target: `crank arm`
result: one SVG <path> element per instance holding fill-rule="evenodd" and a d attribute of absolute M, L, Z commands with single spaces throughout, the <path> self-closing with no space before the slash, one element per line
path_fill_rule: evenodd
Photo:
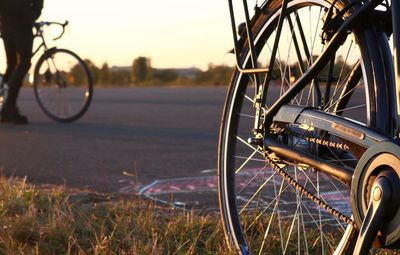
<path fill-rule="evenodd" d="M 388 214 L 388 207 L 391 202 L 392 198 L 392 194 L 393 190 L 391 181 L 385 176 L 379 175 L 375 180 L 372 187 L 371 196 L 368 209 L 365 215 L 356 244 L 354 250 L 353 255 L 359 255 L 368 254 L 377 235 L 379 231 L 382 227 Z"/>

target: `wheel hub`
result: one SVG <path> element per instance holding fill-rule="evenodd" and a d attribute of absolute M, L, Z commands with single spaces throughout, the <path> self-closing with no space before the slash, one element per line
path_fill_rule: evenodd
<path fill-rule="evenodd" d="M 378 176 L 383 176 L 390 180 L 392 192 L 392 199 L 384 223 L 377 236 L 378 246 L 386 247 L 391 246 L 398 246 L 400 238 L 400 211 L 399 209 L 400 201 L 399 197 L 400 193 L 400 146 L 391 142 L 383 142 L 369 148 L 364 154 L 357 165 L 353 177 L 351 188 L 352 210 L 355 223 L 360 228 L 364 219 L 370 203 L 371 197 L 375 198 L 379 196 L 379 190 L 373 189 L 373 184 Z"/>

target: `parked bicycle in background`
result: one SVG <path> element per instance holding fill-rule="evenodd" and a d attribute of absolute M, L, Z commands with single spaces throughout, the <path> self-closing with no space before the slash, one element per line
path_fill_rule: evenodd
<path fill-rule="evenodd" d="M 68 21 L 64 23 L 52 22 L 39 22 L 34 24 L 35 33 L 35 37 L 40 39 L 41 43 L 33 52 L 33 56 L 44 50 L 34 67 L 33 80 L 33 87 L 35 96 L 40 107 L 44 113 L 54 120 L 61 122 L 72 122 L 82 117 L 89 107 L 93 96 L 93 83 L 90 71 L 86 63 L 75 53 L 67 49 L 63 49 L 55 47 L 49 48 L 44 36 L 44 28 L 47 26 L 59 26 L 61 29 L 60 35 L 52 40 L 59 40 L 64 34 Z M 3 86 L 0 90 L 1 97 L 7 96 L 7 89 Z"/>

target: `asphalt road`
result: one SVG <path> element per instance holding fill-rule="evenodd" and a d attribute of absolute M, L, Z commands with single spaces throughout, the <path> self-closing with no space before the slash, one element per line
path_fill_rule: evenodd
<path fill-rule="evenodd" d="M 185 177 L 200 175 L 204 169 L 216 169 L 218 130 L 226 88 L 123 88 L 119 89 L 107 88 L 96 88 L 93 102 L 87 114 L 77 122 L 69 124 L 56 123 L 43 114 L 37 105 L 31 89 L 24 89 L 21 94 L 20 103 L 21 112 L 29 117 L 30 124 L 26 126 L 0 125 L 0 165 L 4 174 L 27 178 L 29 182 L 40 184 L 64 184 L 69 187 L 89 188 L 101 192 L 117 192 L 121 190 L 133 191 L 158 179 Z"/>
<path fill-rule="evenodd" d="M 140 194 L 145 197 L 164 202 L 196 206 L 205 204 L 209 207 L 217 207 L 217 151 L 219 124 L 226 92 L 226 88 L 207 87 L 209 88 L 96 88 L 92 104 L 87 113 L 75 123 L 61 124 L 51 120 L 41 112 L 34 98 L 32 89 L 26 88 L 22 91 L 20 102 L 21 111 L 29 117 L 30 125 L 20 126 L 5 124 L 0 125 L 0 170 L 7 176 L 26 177 L 29 182 L 36 184 L 48 184 L 65 185 L 72 188 L 82 188 L 102 192 L 119 192 Z M 278 88 L 269 91 L 277 94 Z"/>

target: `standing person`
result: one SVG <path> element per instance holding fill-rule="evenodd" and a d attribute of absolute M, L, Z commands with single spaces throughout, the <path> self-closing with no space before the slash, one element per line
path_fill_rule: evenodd
<path fill-rule="evenodd" d="M 28 124 L 28 118 L 20 114 L 17 105 L 17 98 L 25 77 L 30 68 L 31 64 L 33 41 L 33 33 L 32 31 L 35 20 L 40 16 L 43 5 L 43 0 L 0 0 L 0 10 L 1 34 L 3 39 L 7 61 L 7 68 L 3 78 L 3 82 L 7 83 L 9 87 L 9 91 L 8 96 L 0 112 L 0 118 L 1 122 L 6 122 L 18 124 Z"/>

